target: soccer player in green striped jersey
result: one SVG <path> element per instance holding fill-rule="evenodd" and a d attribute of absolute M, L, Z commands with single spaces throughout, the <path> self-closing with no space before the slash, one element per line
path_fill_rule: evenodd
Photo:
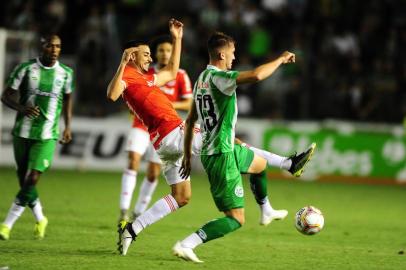
<path fill-rule="evenodd" d="M 211 193 L 217 207 L 226 216 L 208 222 L 195 232 L 176 244 L 172 249 L 175 255 L 184 259 L 196 262 L 203 262 L 194 254 L 194 249 L 199 245 L 223 236 L 241 227 L 245 223 L 244 206 L 244 192 L 242 183 L 241 174 L 251 174 L 251 187 L 258 203 L 264 200 L 269 203 L 262 185 L 266 184 L 265 169 L 267 164 L 287 170 L 294 176 L 301 176 L 304 167 L 311 157 L 315 148 L 314 142 L 305 152 L 288 157 L 282 157 L 272 153 L 241 144 L 235 144 L 235 128 L 237 117 L 236 89 L 238 84 L 256 82 L 268 78 L 280 65 L 295 62 L 295 54 L 288 52 L 284 52 L 275 60 L 262 65 L 251 71 L 240 72 L 231 70 L 235 49 L 235 41 L 229 36 L 218 32 L 209 37 L 208 48 L 210 62 L 206 69 L 200 75 L 194 86 L 194 101 L 186 123 L 184 154 L 181 171 L 183 177 L 187 177 L 190 173 L 191 144 L 193 135 L 192 129 L 196 121 L 200 121 L 202 131 L 203 143 L 201 154 L 201 160 L 209 179 Z"/>
<path fill-rule="evenodd" d="M 74 88 L 73 79 L 73 70 L 58 61 L 61 49 L 61 39 L 56 35 L 49 35 L 41 39 L 41 52 L 40 56 L 17 66 L 11 74 L 6 83 L 6 88 L 1 97 L 2 102 L 9 107 L 17 111 L 15 123 L 12 133 L 14 154 L 17 167 L 17 176 L 19 180 L 20 189 L 4 221 L 0 226 L 0 239 L 5 240 L 9 239 L 10 232 L 15 222 L 22 214 L 26 206 L 30 207 L 36 220 L 34 231 L 34 238 L 43 239 L 48 222 L 43 213 L 36 186 L 42 173 L 50 167 L 59 135 L 59 118 L 63 110 L 65 126 L 60 143 L 69 143 L 72 139 L 70 126 L 72 115 L 72 101 L 71 94 Z"/>

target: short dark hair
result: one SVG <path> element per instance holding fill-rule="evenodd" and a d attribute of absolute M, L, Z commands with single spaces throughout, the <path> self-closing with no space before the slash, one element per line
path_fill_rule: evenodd
<path fill-rule="evenodd" d="M 235 44 L 235 40 L 232 37 L 225 34 L 221 32 L 214 32 L 209 38 L 207 44 L 209 56 L 212 58 L 215 58 L 217 53 L 219 49 L 230 44 Z"/>
<path fill-rule="evenodd" d="M 131 40 L 127 42 L 124 45 L 124 50 L 129 48 L 141 46 L 139 45 L 145 45 L 149 46 L 149 44 L 147 42 L 139 40 Z"/>
<path fill-rule="evenodd" d="M 51 41 L 53 38 L 57 38 L 61 40 L 59 36 L 56 34 L 45 34 L 41 36 L 39 42 L 40 40 L 40 45 L 42 46 L 47 43 Z"/>

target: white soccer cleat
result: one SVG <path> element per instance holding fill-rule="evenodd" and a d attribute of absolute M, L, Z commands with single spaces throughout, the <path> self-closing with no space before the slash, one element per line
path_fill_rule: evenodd
<path fill-rule="evenodd" d="M 118 246 L 118 250 L 122 256 L 127 254 L 128 249 L 132 242 L 136 240 L 136 235 L 132 230 L 132 223 L 128 223 L 124 221 L 121 221 L 118 227 L 119 239 L 119 240 L 117 244 Z"/>
<path fill-rule="evenodd" d="M 173 253 L 174 255 L 187 261 L 192 261 L 196 263 L 202 263 L 204 262 L 200 260 L 194 252 L 193 249 L 189 248 L 182 247 L 181 243 L 179 242 L 177 242 L 173 248 Z"/>
<path fill-rule="evenodd" d="M 286 210 L 272 210 L 269 214 L 267 213 L 262 213 L 260 221 L 260 225 L 266 226 L 270 224 L 273 220 L 281 220 L 285 218 L 288 214 L 288 211 Z"/>

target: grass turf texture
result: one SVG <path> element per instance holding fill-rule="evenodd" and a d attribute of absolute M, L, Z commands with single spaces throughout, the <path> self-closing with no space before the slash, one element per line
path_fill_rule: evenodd
<path fill-rule="evenodd" d="M 245 181 L 246 207 L 246 225 L 238 231 L 197 248 L 195 253 L 206 263 L 198 265 L 180 260 L 171 254 L 171 249 L 175 242 L 190 234 L 206 222 L 221 215 L 214 207 L 205 176 L 195 176 L 192 181 L 193 195 L 189 205 L 146 229 L 130 248 L 127 256 L 119 256 L 116 251 L 116 220 L 118 216 L 118 201 L 121 173 L 91 172 L 80 172 L 51 170 L 44 174 L 38 186 L 45 213 L 50 220 L 46 237 L 43 241 L 33 240 L 34 219 L 30 210 L 26 210 L 13 229 L 9 241 L 0 241 L 0 268 L 6 266 L 12 269 L 214 269 L 400 269 L 406 269 L 406 254 L 401 254 L 406 248 L 406 188 L 398 186 L 377 186 L 324 183 L 307 183 L 295 181 L 269 181 L 269 194 L 275 208 L 285 208 L 289 210 L 289 216 L 283 221 L 275 221 L 267 227 L 258 226 L 259 211 L 249 190 L 248 181 Z M 325 217 L 325 227 L 319 235 L 305 236 L 297 232 L 293 225 L 294 212 L 309 203 L 321 209 Z M 0 220 L 3 220 L 18 189 L 14 171 L 10 169 L 0 168 Z M 152 201 L 168 193 L 169 189 L 162 179 Z M 138 176 L 136 195 L 142 177 Z"/>

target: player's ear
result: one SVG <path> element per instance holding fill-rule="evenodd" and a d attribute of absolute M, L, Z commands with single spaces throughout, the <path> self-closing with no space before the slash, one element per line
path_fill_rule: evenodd
<path fill-rule="evenodd" d="M 225 52 L 224 51 L 220 51 L 218 54 L 219 60 L 225 60 Z"/>

